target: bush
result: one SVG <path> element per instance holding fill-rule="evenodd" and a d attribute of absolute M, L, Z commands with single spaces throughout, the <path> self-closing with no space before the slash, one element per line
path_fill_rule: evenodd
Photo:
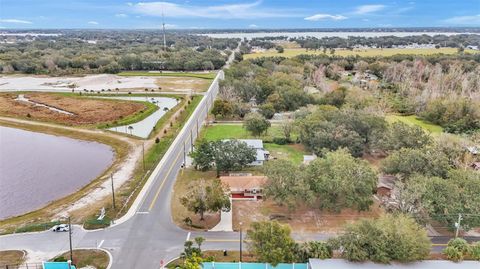
<path fill-rule="evenodd" d="M 454 238 L 456 239 L 451 239 L 448 243 L 447 248 L 444 249 L 443 253 L 446 255 L 447 259 L 457 262 L 463 260 L 464 256 L 468 254 L 470 251 L 470 247 L 467 241 L 461 238 Z"/>
<path fill-rule="evenodd" d="M 478 242 L 474 244 L 470 247 L 470 255 L 472 259 L 480 261 L 480 242 Z"/>
<path fill-rule="evenodd" d="M 273 143 L 277 144 L 278 145 L 284 145 L 289 143 L 292 142 L 287 139 L 288 138 L 281 137 L 274 137 L 273 139 Z"/>

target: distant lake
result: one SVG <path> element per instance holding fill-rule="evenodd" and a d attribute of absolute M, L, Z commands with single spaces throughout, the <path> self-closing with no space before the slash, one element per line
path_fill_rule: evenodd
<path fill-rule="evenodd" d="M 114 153 L 109 146 L 95 142 L 82 141 L 65 137 L 57 136 L 0 126 L 0 219 L 18 215 L 43 207 L 52 201 L 63 197 L 74 192 L 87 184 L 100 175 L 113 161 Z"/>
<path fill-rule="evenodd" d="M 448 35 L 446 36 L 461 34 L 469 34 L 467 33 L 457 33 L 453 32 L 449 33 L 445 32 L 441 33 L 442 32 L 265 32 L 243 33 L 223 33 L 201 34 L 207 36 L 215 38 L 245 38 L 249 39 L 263 37 L 273 37 L 286 36 L 290 38 L 307 37 L 314 37 L 318 38 L 329 37 L 337 37 L 346 38 L 349 36 L 371 37 L 394 36 L 401 37 L 410 36 L 427 35 L 431 36 L 436 35 Z"/>

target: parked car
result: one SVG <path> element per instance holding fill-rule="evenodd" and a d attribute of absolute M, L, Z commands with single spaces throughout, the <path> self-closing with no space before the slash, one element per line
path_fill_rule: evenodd
<path fill-rule="evenodd" d="M 55 232 L 65 232 L 69 231 L 69 227 L 68 224 L 59 224 L 61 225 L 56 225 L 51 228 L 52 231 Z"/>

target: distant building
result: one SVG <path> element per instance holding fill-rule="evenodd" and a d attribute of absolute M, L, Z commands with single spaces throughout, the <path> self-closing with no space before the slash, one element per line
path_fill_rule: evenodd
<path fill-rule="evenodd" d="M 471 164 L 471 167 L 475 170 L 480 171 L 480 162 L 475 162 Z"/>
<path fill-rule="evenodd" d="M 479 50 L 479 46 L 470 45 L 465 48 L 469 49 L 474 50 Z"/>
<path fill-rule="evenodd" d="M 480 152 L 480 146 L 473 146 L 465 148 L 472 154 L 474 155 L 478 155 Z"/>
<path fill-rule="evenodd" d="M 223 185 L 228 186 L 232 199 L 244 199 L 257 200 L 263 196 L 263 187 L 267 180 L 267 177 L 263 176 L 221 176 L 220 179 Z"/>

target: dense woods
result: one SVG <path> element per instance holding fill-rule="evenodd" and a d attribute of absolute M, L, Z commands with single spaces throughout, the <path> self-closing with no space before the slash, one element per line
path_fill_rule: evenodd
<path fill-rule="evenodd" d="M 58 75 L 80 73 L 115 73 L 125 70 L 211 70 L 220 68 L 224 65 L 230 51 L 237 47 L 239 41 L 235 39 L 215 39 L 203 36 L 168 33 L 166 37 L 167 45 L 167 50 L 164 49 L 162 32 L 156 31 L 75 31 L 61 31 L 59 36 L 19 37 L 1 37 L 0 41 L 6 41 L 0 44 L 0 70 L 4 73 L 19 72 L 33 74 L 53 74 Z"/>

